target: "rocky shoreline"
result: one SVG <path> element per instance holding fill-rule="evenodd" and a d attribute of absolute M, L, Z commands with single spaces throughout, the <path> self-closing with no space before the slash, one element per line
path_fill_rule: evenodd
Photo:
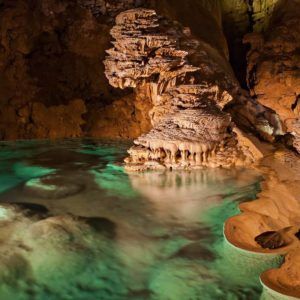
<path fill-rule="evenodd" d="M 287 150 L 277 150 L 262 160 L 255 168 L 263 174 L 265 181 L 261 184 L 262 192 L 258 194 L 258 199 L 250 202 L 240 203 L 239 208 L 242 214 L 229 218 L 224 225 L 224 234 L 227 241 L 233 246 L 244 250 L 248 253 L 257 254 L 264 254 L 267 261 L 272 255 L 278 258 L 284 256 L 283 264 L 278 268 L 267 270 L 261 274 L 260 278 L 265 290 L 276 291 L 272 294 L 281 294 L 281 298 L 285 296 L 300 298 L 300 276 L 299 272 L 300 268 L 300 243 L 299 236 L 300 224 L 299 220 L 300 214 L 300 184 L 300 166 L 299 159 L 296 154 Z M 269 248 L 260 246 L 255 240 L 259 235 L 269 232 L 274 232 L 273 239 L 273 245 L 268 244 Z M 264 256 L 257 255 L 257 260 L 264 261 Z M 280 239 L 279 247 L 275 245 Z"/>

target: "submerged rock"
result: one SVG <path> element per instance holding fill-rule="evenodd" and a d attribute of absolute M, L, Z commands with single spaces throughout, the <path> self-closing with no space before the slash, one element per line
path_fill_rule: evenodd
<path fill-rule="evenodd" d="M 264 248 L 273 249 L 277 249 L 283 247 L 287 245 L 284 239 L 280 233 L 275 231 L 267 231 L 255 237 L 255 241 L 261 246 Z"/>
<path fill-rule="evenodd" d="M 195 242 L 185 246 L 172 256 L 173 258 L 177 258 L 194 259 L 198 260 L 196 259 L 207 261 L 212 261 L 215 259 L 215 255 L 206 247 L 200 243 L 199 242 Z"/>
<path fill-rule="evenodd" d="M 49 175 L 44 177 L 38 178 L 34 178 L 28 181 L 27 182 L 24 187 L 24 192 L 29 195 L 45 199 L 58 199 L 67 197 L 78 193 L 82 191 L 85 187 L 82 183 L 79 183 L 63 176 L 55 175 Z"/>
<path fill-rule="evenodd" d="M 19 203 L 13 203 L 13 207 L 17 207 L 18 211 L 23 214 L 27 217 L 31 218 L 36 216 L 40 218 L 44 218 L 48 216 L 49 214 L 49 210 L 44 206 L 39 204 L 31 203 L 21 203 L 17 202 Z"/>
<path fill-rule="evenodd" d="M 106 218 L 96 217 L 84 217 L 86 218 L 80 217 L 82 218 L 78 218 L 83 221 L 92 228 L 96 232 L 105 236 L 112 239 L 116 237 L 116 224 L 110 220 Z"/>
<path fill-rule="evenodd" d="M 172 300 L 183 299 L 221 299 L 225 296 L 226 297 L 218 287 L 218 282 L 211 272 L 204 266 L 194 261 L 179 259 L 171 259 L 154 269 L 149 283 L 149 287 L 154 296 L 153 299 L 168 299 Z"/>

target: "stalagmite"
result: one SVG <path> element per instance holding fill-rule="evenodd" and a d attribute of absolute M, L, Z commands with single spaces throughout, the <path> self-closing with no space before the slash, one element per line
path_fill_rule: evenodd
<path fill-rule="evenodd" d="M 256 152 L 246 147 L 244 142 L 240 143 L 238 136 L 234 131 L 235 127 L 231 115 L 223 110 L 228 104 L 236 102 L 245 107 L 244 112 L 249 123 L 256 124 L 262 113 L 258 109 L 250 110 L 258 104 L 243 105 L 247 99 L 243 96 L 240 103 L 236 98 L 238 88 L 235 80 L 220 76 L 221 72 L 216 62 L 208 59 L 205 45 L 195 38 L 181 25 L 158 16 L 154 10 L 141 8 L 125 11 L 118 15 L 116 19 L 116 25 L 111 29 L 111 34 L 115 40 L 113 49 L 107 51 L 108 55 L 104 63 L 106 68 L 106 75 L 111 85 L 115 87 L 126 88 L 144 88 L 152 98 L 153 108 L 150 113 L 153 130 L 133 141 L 135 145 L 129 151 L 130 156 L 126 161 L 127 170 L 142 170 L 158 168 L 186 169 L 204 167 L 229 167 L 241 162 L 247 163 L 252 162 L 256 159 Z M 264 133 L 268 131 L 271 136 L 276 131 L 266 117 L 264 121 L 266 126 L 256 127 Z M 192 62 L 197 56 L 198 64 L 193 66 Z"/>

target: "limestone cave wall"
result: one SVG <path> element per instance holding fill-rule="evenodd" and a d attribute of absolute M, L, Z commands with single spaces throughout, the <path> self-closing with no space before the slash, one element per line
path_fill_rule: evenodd
<path fill-rule="evenodd" d="M 292 144 L 296 149 L 300 150 L 300 71 L 299 67 L 300 59 L 300 30 L 299 26 L 300 18 L 300 1 L 296 0 L 282 0 L 277 3 L 269 26 L 263 34 L 256 33 L 248 34 L 243 41 L 251 45 L 251 49 L 248 53 L 247 76 L 247 82 L 253 98 L 255 98 L 264 105 L 273 109 L 280 117 L 286 131 L 293 135 Z"/>
<path fill-rule="evenodd" d="M 151 128 L 149 113 L 152 107 L 151 99 L 140 91 L 130 89 L 120 90 L 112 88 L 105 77 L 103 61 L 106 55 L 105 50 L 111 47 L 109 32 L 113 25 L 115 16 L 122 11 L 136 7 L 154 8 L 159 14 L 178 22 L 183 26 L 189 27 L 193 35 L 208 45 L 211 49 L 210 54 L 233 79 L 232 68 L 228 62 L 230 55 L 234 58 L 232 47 L 237 39 L 240 44 L 243 34 L 253 30 L 262 31 L 268 22 L 266 16 L 272 15 L 273 7 L 276 1 L 250 1 L 188 0 L 184 1 L 174 0 L 51 0 L 0 0 L 0 140 L 15 139 L 76 137 L 82 136 L 135 138 Z"/>
<path fill-rule="evenodd" d="M 243 44 L 243 39 L 244 35 L 250 32 L 257 32 L 262 33 L 267 29 L 275 7 L 279 0 L 221 0 L 222 11 L 223 19 L 222 18 L 224 31 L 227 38 L 230 52 L 230 60 L 236 75 L 240 82 L 243 88 L 247 88 L 246 80 L 247 66 L 246 56 L 249 49 L 247 45 Z"/>
<path fill-rule="evenodd" d="M 210 14 L 208 22 L 221 22 L 221 12 L 216 1 L 185 1 L 183 7 L 180 1 L 116 0 L 80 0 L 76 1 L 62 0 L 1 0 L 0 5 L 0 139 L 47 138 L 73 137 L 84 136 L 133 138 L 148 130 L 150 126 L 148 112 L 151 107 L 149 101 L 128 91 L 122 92 L 111 88 L 105 78 L 103 62 L 106 49 L 110 48 L 109 31 L 118 12 L 138 6 L 153 6 L 163 13 L 183 21 L 197 31 L 201 14 Z M 221 51 L 227 51 L 226 43 L 220 27 L 219 32 L 207 32 L 208 35 L 214 35 Z"/>
<path fill-rule="evenodd" d="M 84 7 L 82 1 L 54 0 L 9 0 L 1 2 L 0 13 L 0 139 L 47 138 L 76 137 L 88 134 L 99 136 L 105 135 L 130 137 L 131 130 L 115 130 L 106 131 L 107 124 L 121 128 L 132 120 L 137 131 L 145 125 L 141 124 L 147 120 L 134 104 L 134 95 L 129 102 L 127 92 L 121 93 L 110 88 L 105 78 L 103 62 L 105 51 L 109 46 L 110 14 L 113 16 L 115 12 L 109 10 L 105 19 L 97 19 L 93 9 L 87 5 L 89 0 Z M 111 104 L 117 98 L 117 102 L 107 112 L 107 105 Z M 125 6 L 117 8 L 121 10 L 129 7 Z M 105 7 L 101 0 L 98 5 Z"/>

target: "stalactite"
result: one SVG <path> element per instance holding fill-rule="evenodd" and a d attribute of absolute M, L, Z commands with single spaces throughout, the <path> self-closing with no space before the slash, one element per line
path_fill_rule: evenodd
<path fill-rule="evenodd" d="M 107 51 L 109 55 L 105 61 L 106 75 L 111 85 L 121 88 L 143 86 L 149 90 L 146 84 L 150 85 L 152 101 L 154 106 L 150 114 L 153 127 L 151 131 L 135 140 L 135 145 L 129 151 L 130 156 L 126 161 L 128 169 L 139 170 L 158 168 L 198 168 L 206 166 L 213 167 L 229 167 L 237 164 L 253 162 L 257 158 L 248 149 L 250 142 L 245 148 L 245 143 L 241 143 L 233 129 L 234 125 L 230 115 L 222 110 L 227 105 L 234 100 L 234 91 L 238 89 L 235 80 L 225 76 L 219 79 L 221 71 L 217 63 L 212 59 L 203 44 L 192 36 L 190 32 L 186 35 L 187 30 L 179 24 L 159 17 L 153 9 L 133 9 L 119 14 L 116 18 L 116 24 L 111 31 L 114 41 L 114 48 Z M 265 110 L 261 107 L 253 109 L 256 104 L 252 102 L 252 106 L 246 102 L 250 99 L 241 96 L 241 104 L 245 112 L 249 114 L 249 107 L 252 114 L 247 118 L 253 118 L 253 124 L 257 123 L 258 110 Z M 190 63 L 188 56 L 200 53 L 199 67 Z M 267 131 L 272 136 L 274 130 L 265 117 L 266 126 L 260 126 L 262 131 Z M 159 155 L 158 152 L 165 152 L 165 156 Z"/>

